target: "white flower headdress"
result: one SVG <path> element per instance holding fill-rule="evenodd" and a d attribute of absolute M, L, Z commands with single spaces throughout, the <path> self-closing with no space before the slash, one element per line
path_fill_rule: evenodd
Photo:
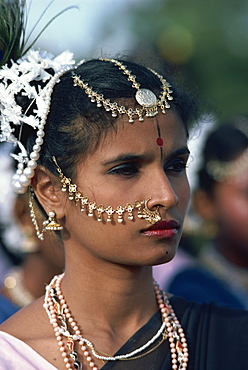
<path fill-rule="evenodd" d="M 36 22 L 27 38 L 26 35 L 26 28 L 28 12 L 26 0 L 0 0 L 0 20 L 1 24 L 0 33 L 0 142 L 4 141 L 14 143 L 21 151 L 13 156 L 19 163 L 17 171 L 13 178 L 13 182 L 14 190 L 18 193 L 24 193 L 34 173 L 36 162 L 39 157 L 40 146 L 43 142 L 44 131 L 44 127 L 49 110 L 52 89 L 63 73 L 74 66 L 73 54 L 67 51 L 56 57 L 49 53 L 32 50 L 34 44 L 42 33 L 49 25 L 50 23 L 60 15 L 70 9 L 77 8 L 76 6 L 70 6 L 64 9 L 50 19 L 41 30 L 30 45 L 27 45 L 28 40 L 38 24 L 54 0 L 50 1 Z M 27 151 L 21 142 L 21 136 L 22 128 L 25 124 L 30 126 L 37 130 L 37 137 L 34 144 L 32 152 L 28 155 Z M 25 97 L 29 99 L 30 103 L 25 112 L 18 103 L 17 96 Z M 40 87 L 35 87 L 32 81 L 42 81 Z M 30 107 L 32 110 L 32 115 L 27 113 Z"/>
<path fill-rule="evenodd" d="M 20 59 L 9 67 L 5 64 L 0 71 L 0 141 L 6 141 L 14 143 L 20 147 L 20 153 L 11 155 L 19 162 L 18 167 L 12 182 L 14 190 L 18 193 L 24 193 L 29 185 L 35 169 L 37 165 L 36 161 L 38 160 L 44 134 L 44 128 L 50 105 L 51 95 L 54 85 L 58 82 L 61 75 L 74 66 L 75 62 L 73 58 L 73 54 L 68 51 L 66 51 L 56 57 L 49 53 L 37 51 L 31 49 Z M 37 132 L 37 137 L 33 146 L 32 152 L 28 155 L 27 151 L 21 142 L 19 137 L 15 137 L 15 127 L 20 125 L 20 129 L 23 124 L 31 125 Z M 36 107 L 32 115 L 26 115 L 21 106 L 17 102 L 15 97 L 20 94 L 27 97 L 31 102 L 28 110 L 32 104 Z M 46 85 L 42 88 L 41 86 L 37 89 L 30 83 L 33 81 L 42 81 Z"/>

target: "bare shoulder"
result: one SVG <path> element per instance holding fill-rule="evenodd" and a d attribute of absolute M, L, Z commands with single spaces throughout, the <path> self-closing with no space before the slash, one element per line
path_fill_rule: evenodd
<path fill-rule="evenodd" d="M 0 330 L 7 333 L 24 342 L 45 359 L 59 369 L 61 355 L 57 343 L 52 326 L 49 321 L 47 314 L 43 306 L 43 298 L 39 298 L 39 299 L 22 309 L 16 313 L 3 323 L 0 326 Z"/>
<path fill-rule="evenodd" d="M 49 321 L 46 313 L 43 307 L 43 299 L 41 298 L 20 310 L 0 325 L 0 330 L 12 335 L 21 340 L 26 341 L 26 339 L 36 338 L 40 336 L 44 336 L 46 332 L 46 328 L 49 332 L 50 326 Z"/>

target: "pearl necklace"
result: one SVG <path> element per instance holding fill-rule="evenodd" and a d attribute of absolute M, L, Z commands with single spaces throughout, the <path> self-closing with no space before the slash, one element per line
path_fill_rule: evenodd
<path fill-rule="evenodd" d="M 156 334 L 142 346 L 127 354 L 112 356 L 98 354 L 102 352 L 96 350 L 93 344 L 87 339 L 83 337 L 76 322 L 72 316 L 67 304 L 62 293 L 60 285 L 64 274 L 55 276 L 46 288 L 44 303 L 44 307 L 53 326 L 54 331 L 66 368 L 70 370 L 76 369 L 81 370 L 83 365 L 78 361 L 78 357 L 77 353 L 74 349 L 75 342 L 78 342 L 85 358 L 92 370 L 99 370 L 91 356 L 103 361 L 131 360 L 138 357 L 136 355 L 142 352 L 153 344 L 161 335 L 168 338 L 171 353 L 172 365 L 172 370 L 186 370 L 188 359 L 188 352 L 186 340 L 181 326 L 165 293 L 162 294 L 158 284 L 154 281 L 154 287 L 155 293 L 162 317 L 162 324 Z M 66 337 L 66 346 L 63 341 L 63 337 Z M 150 348 L 143 356 L 151 352 Z M 70 325 L 70 331 L 68 327 Z"/>

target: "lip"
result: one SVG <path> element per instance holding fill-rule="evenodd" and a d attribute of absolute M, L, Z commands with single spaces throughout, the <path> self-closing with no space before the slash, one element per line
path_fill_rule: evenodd
<path fill-rule="evenodd" d="M 161 221 L 153 225 L 148 228 L 141 231 L 142 234 L 146 236 L 164 238 L 172 238 L 177 234 L 180 227 L 180 226 L 178 222 L 174 220 L 169 220 L 171 221 Z"/>

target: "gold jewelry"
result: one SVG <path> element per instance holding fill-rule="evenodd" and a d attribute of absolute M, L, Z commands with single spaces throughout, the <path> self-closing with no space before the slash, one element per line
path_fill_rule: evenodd
<path fill-rule="evenodd" d="M 152 224 L 153 224 L 160 221 L 161 219 L 161 217 L 159 213 L 159 206 L 156 207 L 155 211 L 153 211 L 149 210 L 148 205 L 148 201 L 152 198 L 150 198 L 145 201 L 144 206 L 143 213 L 145 220 Z"/>
<path fill-rule="evenodd" d="M 63 226 L 62 226 L 58 223 L 56 219 L 56 215 L 55 211 L 50 211 L 48 214 L 48 220 L 44 221 L 43 224 L 45 230 L 56 231 L 62 230 L 63 228 Z"/>
<path fill-rule="evenodd" d="M 87 209 L 87 214 L 90 218 L 94 216 L 94 211 L 98 212 L 97 213 L 97 221 L 103 221 L 102 215 L 106 212 L 107 216 L 106 222 L 111 222 L 114 214 L 118 214 L 117 219 L 118 223 L 122 223 L 124 220 L 124 213 L 128 213 L 127 219 L 134 220 L 133 211 L 137 209 L 137 217 L 143 219 L 152 224 L 161 221 L 161 216 L 159 212 L 159 205 L 154 211 L 150 211 L 147 206 L 147 203 L 151 198 L 147 200 L 137 201 L 133 204 L 128 203 L 124 206 L 119 205 L 115 210 L 112 206 L 105 207 L 101 204 L 97 206 L 96 202 L 90 201 L 88 197 L 84 196 L 81 192 L 77 190 L 77 185 L 71 183 L 71 179 L 66 177 L 63 173 L 57 162 L 55 157 L 52 158 L 57 168 L 59 175 L 60 182 L 62 183 L 62 191 L 68 191 L 69 195 L 68 198 L 75 201 L 77 205 L 80 201 L 81 205 L 81 211 L 83 212 Z"/>
<path fill-rule="evenodd" d="M 58 231 L 63 229 L 63 226 L 62 226 L 58 223 L 56 219 L 56 215 L 54 211 L 49 212 L 47 220 L 43 222 L 43 226 L 42 230 L 40 230 L 36 216 L 34 209 L 34 193 L 32 188 L 30 188 L 29 195 L 29 201 L 30 215 L 36 231 L 36 233 L 39 239 L 44 240 L 44 232 L 48 230 L 51 231 Z"/>
<path fill-rule="evenodd" d="M 110 99 L 105 99 L 103 94 L 99 94 L 90 87 L 87 82 L 82 81 L 79 76 L 74 74 L 72 77 L 73 78 L 74 86 L 78 86 L 85 90 L 85 92 L 91 100 L 91 102 L 96 103 L 98 107 L 103 107 L 107 112 L 111 111 L 112 117 L 116 117 L 120 114 L 127 114 L 129 118 L 129 122 L 133 124 L 134 119 L 138 117 L 139 121 L 144 121 L 143 116 L 152 117 L 158 114 L 158 106 L 164 115 L 166 113 L 166 109 L 170 109 L 170 105 L 167 100 L 173 100 L 173 98 L 170 94 L 173 92 L 170 89 L 171 85 L 160 75 L 156 72 L 151 69 L 149 69 L 152 73 L 158 77 L 161 83 L 162 87 L 162 91 L 157 99 L 156 95 L 150 90 L 145 88 L 140 88 L 140 84 L 136 80 L 136 76 L 132 74 L 122 62 L 112 59 L 101 58 L 100 61 L 107 61 L 112 63 L 116 65 L 122 72 L 124 74 L 128 76 L 128 80 L 132 83 L 132 87 L 137 90 L 135 98 L 140 107 L 133 109 L 120 106 L 115 102 L 111 102 Z"/>
<path fill-rule="evenodd" d="M 74 349 L 74 344 L 78 341 L 85 359 L 93 370 L 98 370 L 93 358 L 106 361 L 121 361 L 138 359 L 150 353 L 160 345 L 164 340 L 168 338 L 171 353 L 172 363 L 172 368 L 176 370 L 182 369 L 186 370 L 188 361 L 188 350 L 185 335 L 166 294 L 161 291 L 157 283 L 154 280 L 154 288 L 157 301 L 161 313 L 162 321 L 162 325 L 153 337 L 140 347 L 128 353 L 119 355 L 110 356 L 103 354 L 96 350 L 92 342 L 85 338 L 74 318 L 66 301 L 61 290 L 61 282 L 65 273 L 54 277 L 46 289 L 44 300 L 44 308 L 53 327 L 54 331 L 60 351 L 69 370 L 76 368 L 80 369 L 82 365 L 77 359 L 77 353 Z M 161 335 L 162 339 L 155 347 L 149 348 Z"/>
<path fill-rule="evenodd" d="M 134 360 L 138 359 L 147 355 L 155 350 L 168 338 L 168 333 L 167 335 L 166 328 L 165 331 L 160 335 L 162 335 L 162 339 L 152 348 L 146 352 L 140 355 L 135 356 L 130 358 L 124 358 L 122 359 L 123 361 Z M 111 356 L 99 350 L 95 350 L 98 355 L 103 355 L 105 357 L 109 357 Z M 105 360 L 101 360 L 105 363 L 108 362 Z"/>
<path fill-rule="evenodd" d="M 40 230 L 36 216 L 34 208 L 34 193 L 32 188 L 30 186 L 29 191 L 29 200 L 30 216 L 35 228 L 37 236 L 40 240 L 44 240 L 44 236 L 43 235 L 44 229 L 42 230 Z"/>

